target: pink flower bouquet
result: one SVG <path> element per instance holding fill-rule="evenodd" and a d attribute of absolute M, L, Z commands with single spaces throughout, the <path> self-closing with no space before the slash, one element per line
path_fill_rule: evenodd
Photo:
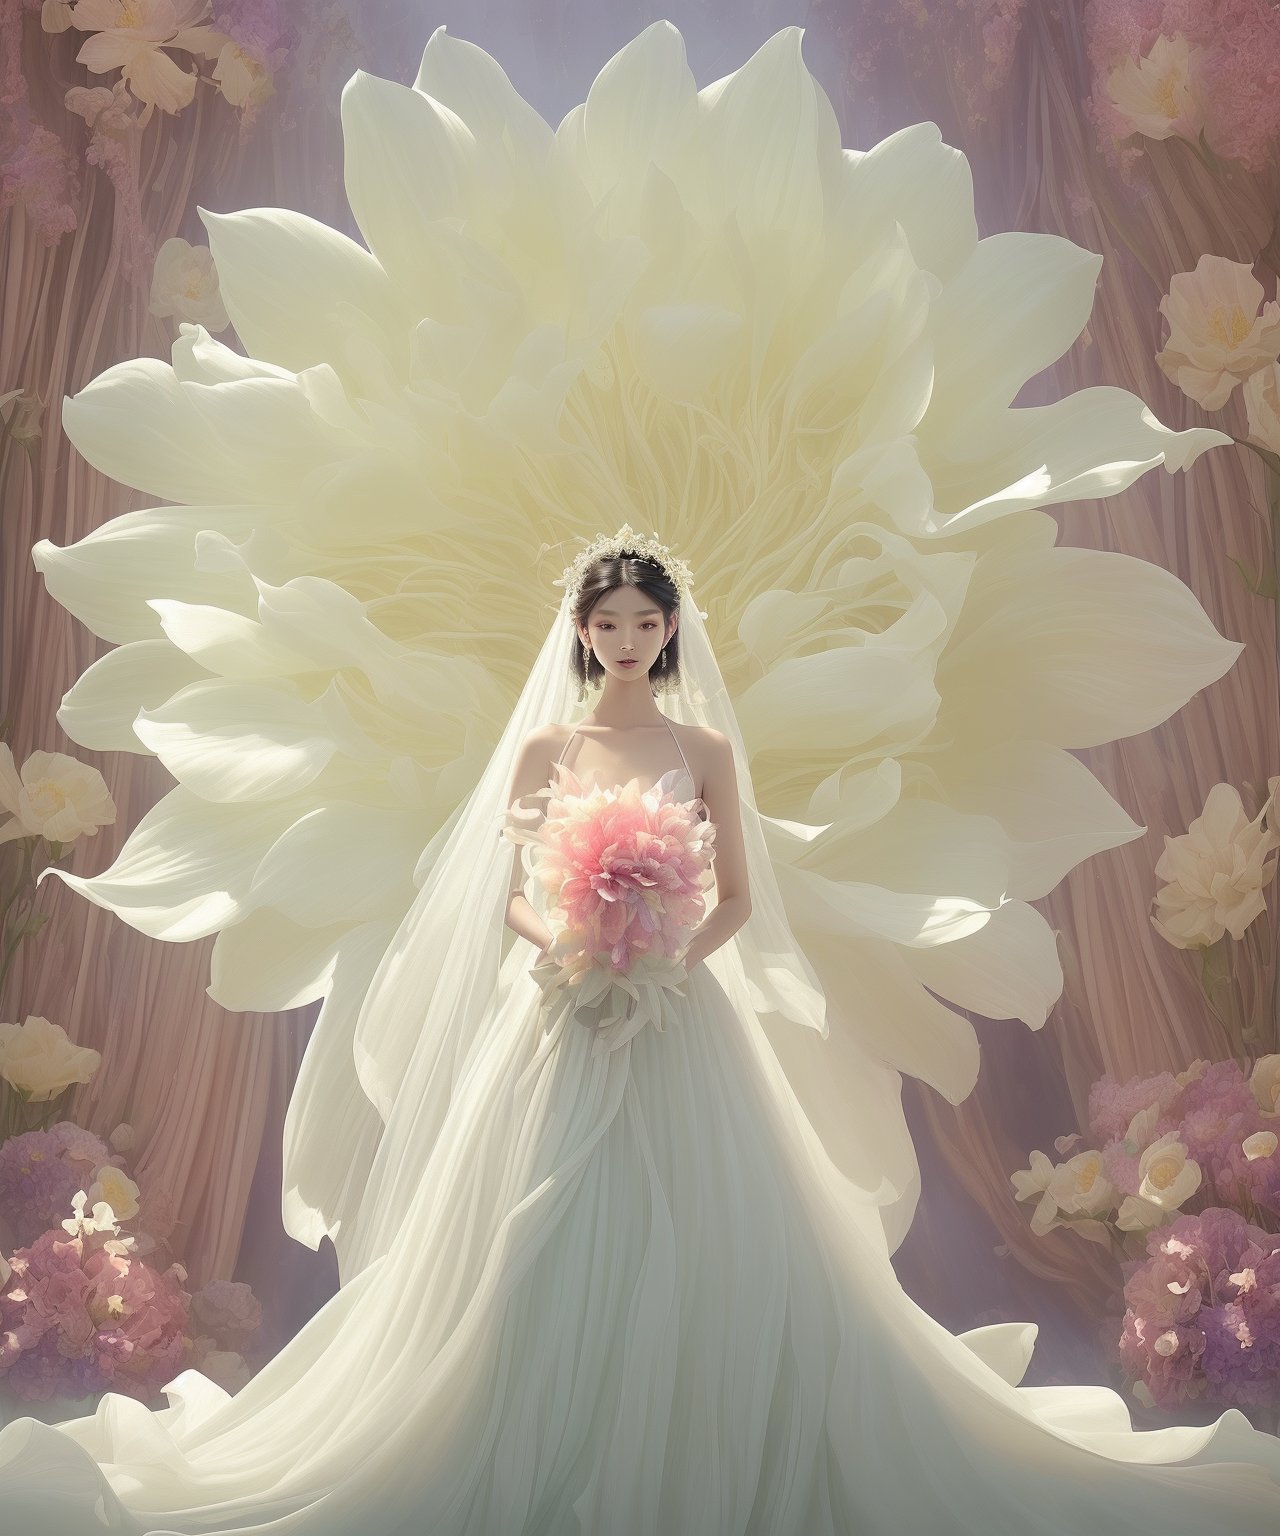
<path fill-rule="evenodd" d="M 682 960 L 693 931 L 705 912 L 705 892 L 712 883 L 715 826 L 697 816 L 698 800 L 682 803 L 672 795 L 675 770 L 644 791 L 635 778 L 617 789 L 588 789 L 561 764 L 559 783 L 527 798 L 547 800 L 542 816 L 515 807 L 507 815 L 503 835 L 526 848 L 524 867 L 545 892 L 555 942 L 530 973 L 543 989 L 544 1029 L 570 1017 L 596 1032 L 596 1053 L 618 1048 L 649 1022 L 661 1033 L 673 994 L 683 996 L 681 984 L 688 976 Z"/>

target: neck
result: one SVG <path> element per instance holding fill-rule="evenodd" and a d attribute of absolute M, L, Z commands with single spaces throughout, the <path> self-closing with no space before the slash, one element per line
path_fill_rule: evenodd
<path fill-rule="evenodd" d="M 658 707 L 646 677 L 629 680 L 621 679 L 608 675 L 605 680 L 601 695 L 595 706 L 583 723 L 618 729 L 662 725 L 665 715 Z"/>

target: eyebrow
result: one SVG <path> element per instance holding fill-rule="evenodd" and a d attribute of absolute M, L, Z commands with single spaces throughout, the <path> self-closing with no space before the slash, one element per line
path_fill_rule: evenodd
<path fill-rule="evenodd" d="M 655 607 L 637 611 L 636 616 L 643 617 L 655 614 L 659 614 L 661 610 Z M 616 616 L 617 611 L 607 608 L 597 608 L 595 612 L 602 615 Z"/>

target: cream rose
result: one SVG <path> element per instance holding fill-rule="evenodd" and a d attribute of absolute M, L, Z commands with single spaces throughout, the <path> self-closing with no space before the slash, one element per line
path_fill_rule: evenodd
<path fill-rule="evenodd" d="M 226 329 L 230 321 L 221 297 L 217 272 L 210 249 L 194 245 L 175 235 L 162 243 L 156 256 L 149 305 L 151 312 L 159 317 L 174 316 L 179 320 L 204 326 L 210 333 Z"/>
<path fill-rule="evenodd" d="M 1280 1114 L 1280 1053 L 1273 1053 L 1257 1058 L 1250 1073 L 1249 1082 L 1255 1101 L 1263 1111 L 1269 1114 Z"/>
<path fill-rule="evenodd" d="M 1173 275 L 1169 293 L 1160 300 L 1159 309 L 1170 324 L 1169 338 L 1155 360 L 1186 395 L 1210 410 L 1223 406 L 1237 385 L 1280 355 L 1280 305 L 1273 300 L 1262 305 L 1263 289 L 1248 265 L 1207 253 L 1201 255 L 1194 271 Z"/>
<path fill-rule="evenodd" d="M 1148 1146 L 1142 1154 L 1139 1163 L 1140 1184 L 1138 1193 L 1140 1198 L 1167 1211 L 1179 1208 L 1201 1185 L 1201 1169 L 1197 1163 L 1187 1157 L 1187 1149 L 1175 1130 L 1167 1133 Z"/>
<path fill-rule="evenodd" d="M 1068 1214 L 1103 1215 L 1113 1207 L 1117 1193 L 1111 1181 L 1106 1177 L 1101 1153 L 1091 1148 L 1075 1155 L 1054 1169 L 1047 1190 L 1060 1210 Z"/>
<path fill-rule="evenodd" d="M 1110 70 L 1105 82 L 1106 92 L 1130 131 L 1160 141 L 1174 135 L 1195 140 L 1204 124 L 1203 108 L 1192 77 L 1200 54 L 1182 34 L 1171 38 L 1159 35 L 1146 55 L 1136 60 L 1127 58 Z"/>
<path fill-rule="evenodd" d="M 0 1023 L 0 1076 L 34 1102 L 48 1101 L 73 1083 L 88 1083 L 101 1064 L 101 1054 L 94 1049 L 74 1045 L 61 1027 L 40 1016 L 28 1016 L 23 1024 Z"/>
<path fill-rule="evenodd" d="M 81 835 L 94 836 L 100 826 L 114 823 L 117 808 L 99 771 L 63 753 L 35 751 L 26 758 L 19 775 L 10 747 L 0 742 L 0 811 L 9 813 L 9 819 L 0 824 L 0 842 L 34 835 L 65 845 Z"/>
<path fill-rule="evenodd" d="M 98 1169 L 93 1183 L 87 1192 L 88 1202 L 96 1207 L 97 1203 L 104 1202 L 109 1206 L 118 1220 L 127 1220 L 136 1215 L 139 1209 L 139 1186 L 120 1169 L 109 1162 Z"/>
<path fill-rule="evenodd" d="M 229 40 L 219 52 L 212 76 L 219 86 L 225 99 L 236 108 L 257 107 L 274 93 L 274 78 L 262 58 Z"/>
<path fill-rule="evenodd" d="M 1261 889 L 1274 878 L 1280 837 L 1261 824 L 1270 800 L 1252 821 L 1245 817 L 1239 793 L 1230 785 L 1220 782 L 1210 790 L 1201 815 L 1192 821 L 1187 833 L 1177 837 L 1164 836 L 1164 849 L 1154 869 L 1157 876 L 1167 882 L 1158 889 L 1153 900 L 1158 910 L 1151 923 L 1171 944 L 1184 949 L 1204 947 L 1217 941 L 1226 930 L 1237 941 L 1255 918 L 1266 909 Z"/>

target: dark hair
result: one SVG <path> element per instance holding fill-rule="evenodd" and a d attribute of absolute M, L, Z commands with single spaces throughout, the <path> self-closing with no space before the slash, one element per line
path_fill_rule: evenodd
<path fill-rule="evenodd" d="M 572 613 L 578 640 L 574 647 L 571 669 L 579 684 L 589 686 L 598 683 L 604 670 L 594 652 L 584 661 L 579 627 L 586 627 L 590 612 L 603 596 L 624 586 L 636 587 L 659 605 L 663 612 L 664 630 L 679 607 L 679 591 L 662 566 L 646 557 L 626 553 L 599 557 L 588 566 L 582 575 Z M 652 693 L 674 690 L 679 680 L 679 627 L 665 644 L 665 668 L 660 654 L 649 669 L 649 681 Z"/>

